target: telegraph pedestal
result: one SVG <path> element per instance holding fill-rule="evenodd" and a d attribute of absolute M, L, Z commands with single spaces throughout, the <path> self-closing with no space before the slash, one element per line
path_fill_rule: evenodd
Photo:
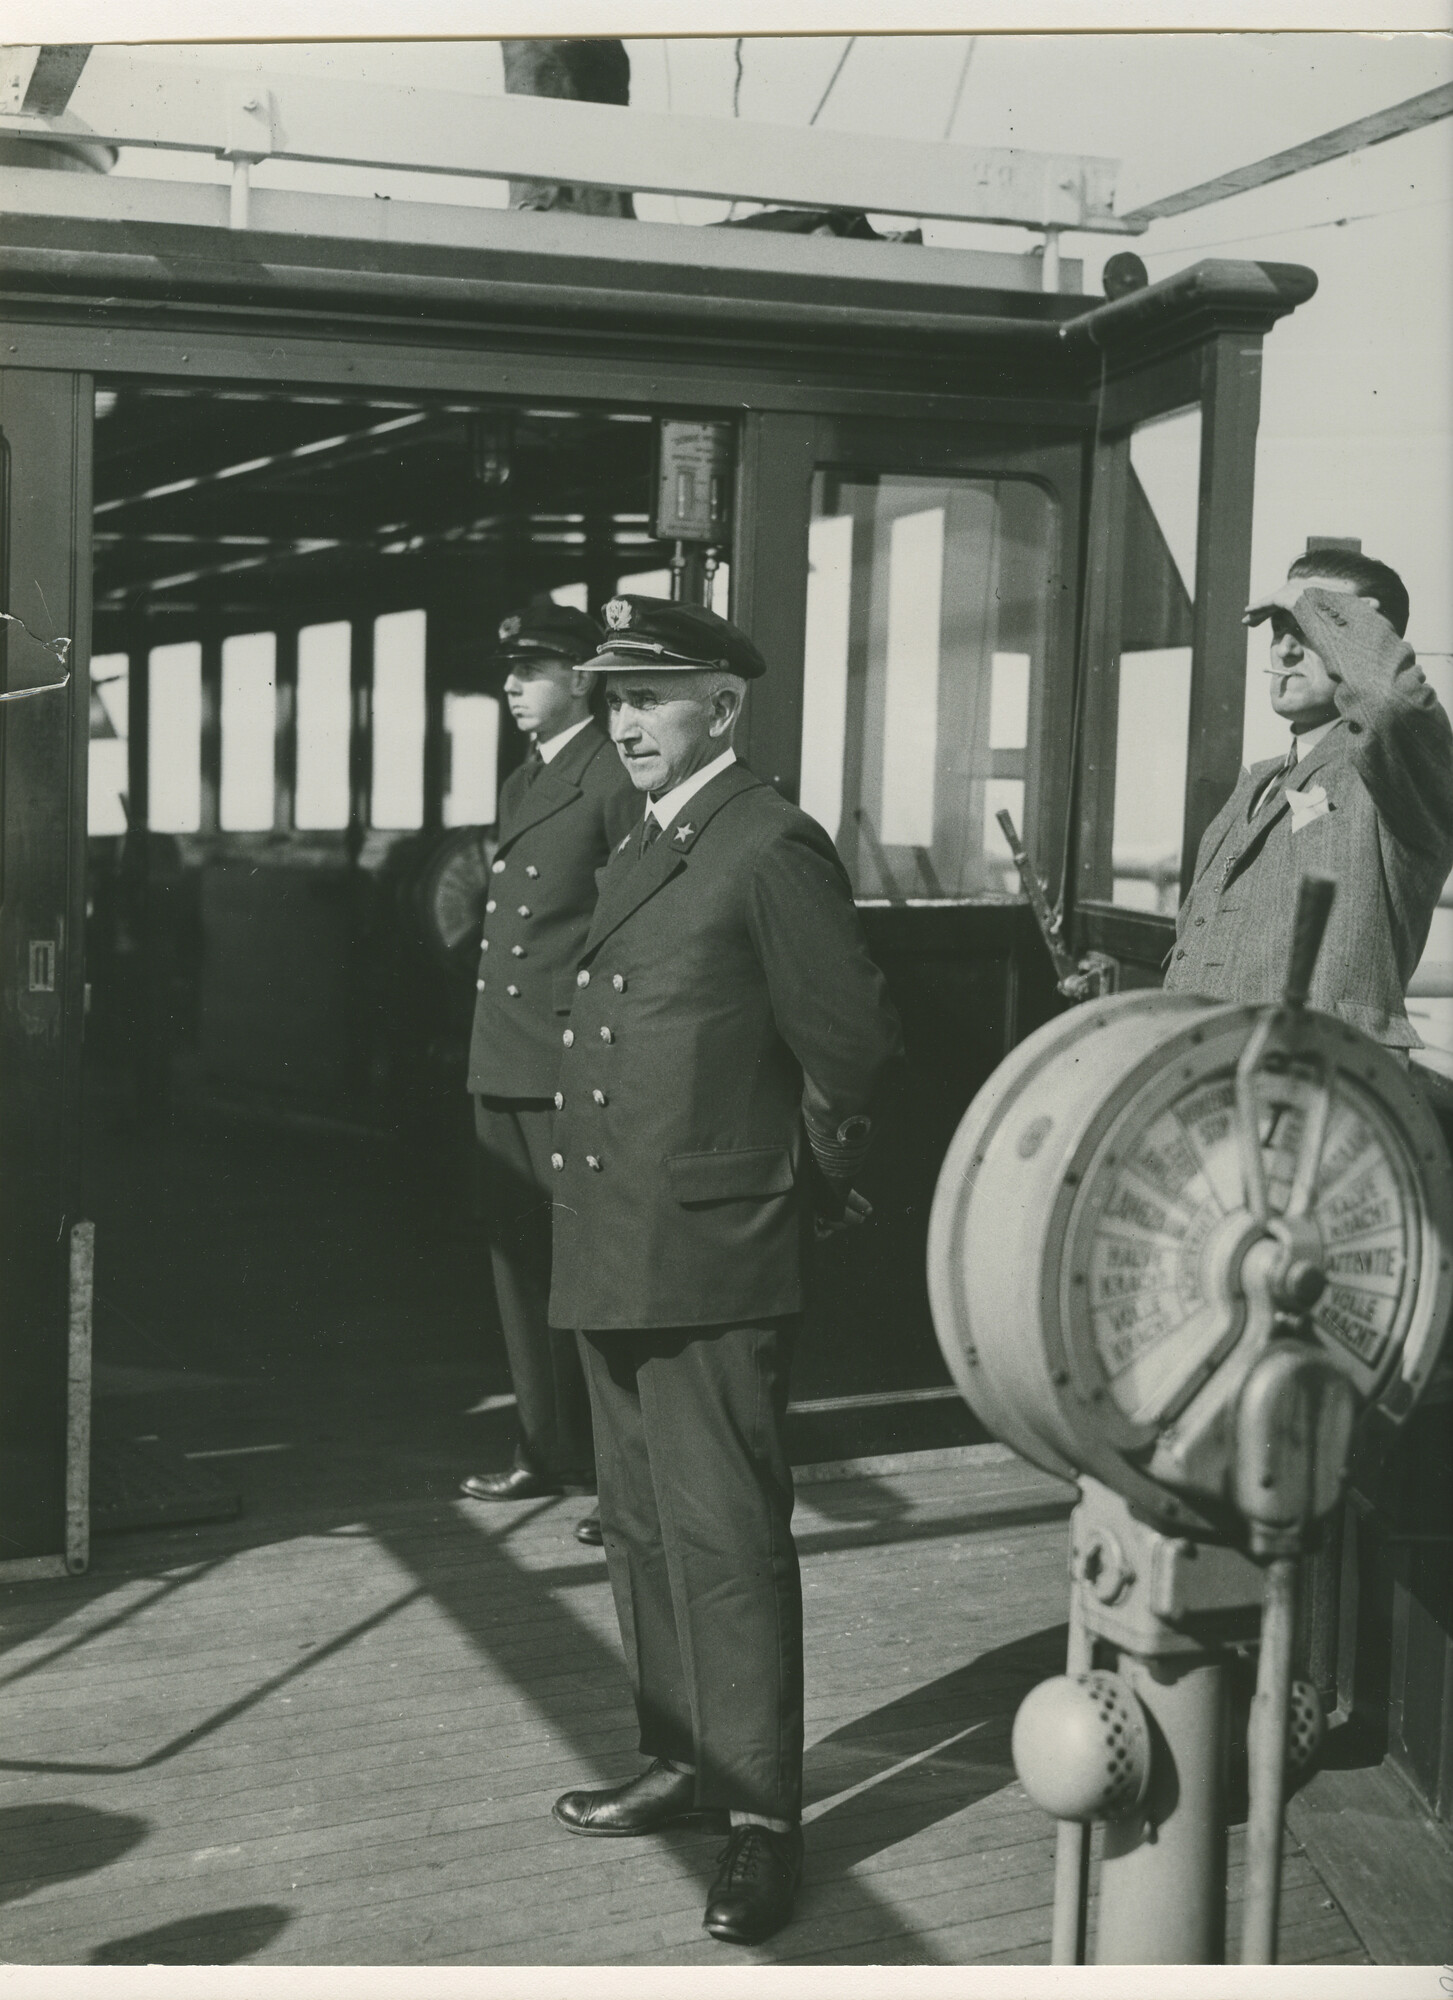
<path fill-rule="evenodd" d="M 1106 1823 L 1099 1886 L 1098 1963 L 1218 1963 L 1224 1959 L 1228 1769 L 1231 1738 L 1232 1652 L 1256 1645 L 1263 1582 L 1258 1568 L 1235 1549 L 1163 1535 L 1135 1518 L 1122 1498 L 1089 1477 L 1071 1521 L 1071 1657 L 1066 1675 L 1035 1690 L 1022 1706 L 1012 1739 L 1015 1762 L 1029 1795 L 1059 1817 L 1053 1956 L 1057 1963 L 1083 1962 L 1090 1821 Z"/>
<path fill-rule="evenodd" d="M 958 1386 L 987 1427 L 1033 1463 L 1081 1486 L 1071 1535 L 1071 1632 L 1067 1670 L 1028 1695 L 1014 1724 L 1014 1760 L 1028 1794 L 1059 1820 L 1052 1953 L 1057 1964 L 1084 1961 L 1089 1825 L 1104 1823 L 1097 1961 L 1215 1963 L 1223 1960 L 1233 1662 L 1255 1649 L 1258 1675 L 1246 1735 L 1248 1818 L 1243 1963 L 1274 1960 L 1286 1789 L 1314 1754 L 1324 1729 L 1316 1691 L 1291 1680 L 1298 1566 L 1340 1501 L 1356 1424 L 1401 1425 L 1414 1409 L 1438 1361 L 1453 1302 L 1453 1168 L 1436 1122 L 1392 1057 L 1350 1026 L 1304 1005 L 1335 885 L 1305 880 L 1281 1003 L 1247 1008 L 1140 991 L 1094 1000 L 1038 1030 L 1004 1062 L 959 1127 L 940 1176 L 929 1233 L 929 1288 L 940 1344 Z"/>

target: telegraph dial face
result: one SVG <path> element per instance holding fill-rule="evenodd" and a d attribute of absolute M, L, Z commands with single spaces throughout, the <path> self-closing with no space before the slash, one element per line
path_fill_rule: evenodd
<path fill-rule="evenodd" d="M 1070 1331 L 1088 1339 L 1115 1406 L 1133 1425 L 1161 1425 L 1176 1413 L 1235 1344 L 1246 1318 L 1236 1275 L 1240 1257 L 1253 1235 L 1243 1195 L 1232 1076 L 1226 1075 L 1141 1094 L 1100 1144 L 1083 1176 L 1085 1198 L 1070 1225 Z M 1369 1093 L 1345 1073 L 1337 1075 L 1310 1208 L 1320 1232 L 1328 1284 L 1312 1315 L 1316 1335 L 1365 1398 L 1374 1394 L 1396 1352 L 1412 1308 L 1420 1259 L 1418 1205 L 1404 1145 Z M 1271 1213 L 1285 1213 L 1319 1086 L 1310 1075 L 1291 1072 L 1258 1075 L 1262 1156 Z"/>

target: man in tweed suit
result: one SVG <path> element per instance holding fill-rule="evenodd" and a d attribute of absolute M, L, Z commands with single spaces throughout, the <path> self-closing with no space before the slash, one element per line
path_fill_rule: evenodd
<path fill-rule="evenodd" d="M 1453 729 L 1403 637 L 1408 617 L 1408 595 L 1395 571 L 1356 552 L 1323 548 L 1296 559 L 1286 584 L 1247 609 L 1247 624 L 1271 623 L 1271 704 L 1294 732 L 1289 753 L 1246 770 L 1201 842 L 1193 883 L 1180 912 L 1165 988 L 1234 1001 L 1265 1003 L 1277 999 L 1285 971 L 1299 879 L 1309 871 L 1334 876 L 1338 889 L 1309 995 L 1311 1005 L 1348 1021 L 1387 1047 L 1403 1052 L 1421 1045 L 1404 1009 L 1405 990 L 1423 950 L 1440 892 L 1453 866 Z"/>
<path fill-rule="evenodd" d="M 607 678 L 611 733 L 648 806 L 642 831 L 623 840 L 603 874 L 564 1044 L 553 1164 L 556 1193 L 551 1322 L 581 1328 L 594 1411 L 604 1544 L 648 1768 L 624 1784 L 566 1792 L 553 1809 L 560 1824 L 582 1836 L 642 1836 L 705 1809 L 732 1819 L 703 1920 L 716 1938 L 752 1943 L 787 1921 L 801 1869 L 802 1614 L 785 1431 L 790 1356 L 804 1301 L 805 1237 L 863 1214 L 851 1183 L 867 1145 L 880 1080 L 900 1049 L 897 1019 L 866 948 L 847 877 L 824 830 L 736 760 L 731 741 L 746 682 L 767 671 L 759 652 L 737 628 L 699 607 L 631 597 L 606 605 L 610 634 L 594 664 Z"/>
<path fill-rule="evenodd" d="M 574 972 L 595 903 L 596 873 L 641 811 L 633 785 L 591 709 L 592 678 L 579 665 L 593 655 L 602 629 L 583 612 L 546 603 L 505 619 L 499 630 L 505 697 L 516 725 L 533 739 L 531 753 L 503 784 L 499 803 L 499 838 L 485 911 L 468 1073 L 482 1160 L 487 1227 L 499 1314 L 516 1397 L 519 1439 L 512 1467 L 466 1478 L 462 1491 L 478 1501 L 518 1500 L 596 1483 L 589 1403 L 574 1333 L 552 1330 L 546 1317 L 550 1278 L 551 1134 L 562 1026 L 574 996 Z M 576 1530 L 582 1540 L 600 1541 L 593 1515 Z"/>

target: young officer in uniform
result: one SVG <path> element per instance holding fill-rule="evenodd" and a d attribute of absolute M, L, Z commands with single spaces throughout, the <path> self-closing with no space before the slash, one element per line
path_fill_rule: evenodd
<path fill-rule="evenodd" d="M 551 1323 L 581 1329 L 592 1398 L 607 1559 L 648 1769 L 622 1786 L 564 1793 L 554 1817 L 577 1835 L 643 1835 L 704 1809 L 729 1812 L 732 1828 L 704 1914 L 714 1936 L 744 1943 L 767 1936 L 789 1917 L 801 1869 L 802 1613 L 785 1432 L 790 1353 L 804 1303 L 805 1237 L 864 1214 L 851 1182 L 866 1148 L 879 1080 L 901 1049 L 897 1019 L 864 941 L 846 875 L 824 830 L 736 760 L 731 741 L 746 684 L 767 669 L 742 632 L 703 608 L 630 597 L 607 604 L 608 639 L 592 664 L 606 678 L 610 731 L 633 783 L 648 795 L 645 821 L 611 855 L 576 976 L 578 989 L 563 1048 L 552 1166 L 556 1193 Z"/>
<path fill-rule="evenodd" d="M 1420 1044 L 1405 1011 L 1405 990 L 1422 953 L 1441 889 L 1453 865 L 1453 735 L 1448 718 L 1402 637 L 1408 618 L 1408 594 L 1394 570 L 1357 552 L 1322 548 L 1294 560 L 1287 583 L 1247 608 L 1247 624 L 1271 623 L 1271 703 L 1293 731 L 1288 754 L 1246 770 L 1200 845 L 1193 884 L 1182 907 L 1164 987 L 1234 1001 L 1264 1003 L 1277 999 L 1284 978 L 1300 876 L 1311 871 L 1336 877 L 1337 891 L 1309 995 L 1312 1006 L 1339 1016 L 1401 1054 Z"/>
<path fill-rule="evenodd" d="M 515 724 L 532 739 L 532 751 L 501 787 L 498 842 L 486 904 L 468 1074 L 482 1156 L 487 1223 L 496 1296 L 517 1404 L 519 1443 L 510 1469 L 466 1477 L 461 1488 L 471 1499 L 517 1500 L 596 1484 L 589 1405 L 575 1336 L 549 1326 L 550 1208 L 556 1191 L 549 1158 L 562 1025 L 574 996 L 574 973 L 595 901 L 597 873 L 625 831 L 639 823 L 641 802 L 590 706 L 594 679 L 578 668 L 593 655 L 602 629 L 583 612 L 548 604 L 506 618 L 498 629 L 506 699 Z M 582 1540 L 600 1541 L 593 1514 L 576 1529 Z"/>

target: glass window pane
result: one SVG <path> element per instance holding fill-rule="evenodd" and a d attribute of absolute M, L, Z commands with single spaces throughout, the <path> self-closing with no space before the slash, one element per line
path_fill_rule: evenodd
<path fill-rule="evenodd" d="M 819 474 L 815 483 L 806 610 L 802 803 L 832 831 L 858 894 L 869 897 L 948 898 L 1006 890 L 1007 851 L 992 814 L 1006 805 L 1021 823 L 1032 778 L 1031 753 L 1038 687 L 1045 661 L 1058 524 L 1052 498 L 1027 480 Z"/>
<path fill-rule="evenodd" d="M 889 535 L 886 655 L 886 707 L 883 755 L 881 838 L 888 845 L 931 846 L 933 838 L 937 739 L 944 528 L 943 508 L 901 516 L 892 522 Z"/>
<path fill-rule="evenodd" d="M 444 725 L 449 745 L 449 785 L 443 801 L 443 824 L 447 827 L 492 825 L 497 817 L 496 791 L 501 707 L 495 696 L 446 694 L 444 700 Z"/>
<path fill-rule="evenodd" d="M 1113 901 L 1124 907 L 1173 915 L 1178 907 L 1180 856 L 1187 765 L 1191 670 L 1190 648 L 1123 654 L 1120 665 L 1113 837 Z"/>
<path fill-rule="evenodd" d="M 670 599 L 671 590 L 671 573 L 669 568 L 657 568 L 652 570 L 630 573 L 618 577 L 615 588 L 618 593 L 629 595 L 652 596 Z"/>
<path fill-rule="evenodd" d="M 1130 465 L 1189 598 L 1195 598 L 1201 435 L 1201 410 L 1197 405 L 1147 421 L 1130 433 Z"/>
<path fill-rule="evenodd" d="M 1025 750 L 1028 740 L 1029 688 L 1031 660 L 1027 654 L 996 652 L 991 659 L 989 743 L 991 750 Z"/>
<path fill-rule="evenodd" d="M 256 633 L 230 637 L 223 641 L 221 656 L 221 776 L 219 806 L 219 826 L 228 831 L 261 831 L 271 829 L 274 820 L 276 712 L 275 634 Z"/>
<path fill-rule="evenodd" d="M 558 605 L 583 611 L 589 611 L 589 596 L 587 583 L 580 581 L 555 587 L 549 593 L 551 600 Z"/>
<path fill-rule="evenodd" d="M 818 517 L 810 524 L 804 679 L 804 709 L 814 726 L 804 731 L 799 797 L 802 808 L 836 838 L 841 825 L 848 686 L 849 634 L 854 520 L 851 514 Z"/>
<path fill-rule="evenodd" d="M 88 792 L 88 833 L 99 836 L 124 834 L 127 828 L 129 700 L 129 657 L 125 653 L 93 656 L 90 663 L 91 693 Z"/>
<path fill-rule="evenodd" d="M 617 592 L 624 594 L 671 599 L 672 573 L 668 566 L 649 570 L 619 576 L 615 587 Z M 713 575 L 710 608 L 722 617 L 729 617 L 730 585 L 730 565 L 722 561 Z"/>
<path fill-rule="evenodd" d="M 351 627 L 347 620 L 302 628 L 298 635 L 297 734 L 294 824 L 301 830 L 339 830 L 347 827 L 350 816 L 350 787 L 349 776 L 351 716 L 350 673 Z"/>
<path fill-rule="evenodd" d="M 1122 907 L 1173 915 L 1177 906 L 1186 777 L 1200 471 L 1201 411 L 1195 406 L 1148 421 L 1131 432 L 1119 661 L 1119 681 L 1110 882 L 1096 885 Z"/>
<path fill-rule="evenodd" d="M 374 621 L 372 823 L 377 829 L 417 829 L 423 822 L 423 759 L 425 728 L 425 658 L 426 614 L 421 610 L 385 614 Z"/>
<path fill-rule="evenodd" d="M 149 826 L 154 831 L 176 833 L 198 831 L 201 813 L 201 646 L 192 641 L 152 648 L 149 657 Z"/>

